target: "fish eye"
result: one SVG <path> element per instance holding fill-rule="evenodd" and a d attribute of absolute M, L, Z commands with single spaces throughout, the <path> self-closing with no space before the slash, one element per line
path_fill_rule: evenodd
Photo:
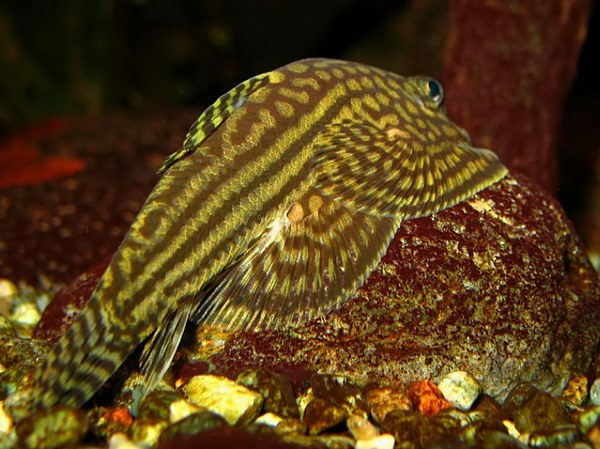
<path fill-rule="evenodd" d="M 444 98 L 443 88 L 439 82 L 433 79 L 429 79 L 426 84 L 426 89 L 427 95 L 435 102 L 436 106 L 440 106 L 443 102 Z"/>

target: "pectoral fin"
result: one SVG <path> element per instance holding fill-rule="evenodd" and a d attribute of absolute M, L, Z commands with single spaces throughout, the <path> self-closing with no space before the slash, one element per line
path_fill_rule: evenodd
<path fill-rule="evenodd" d="M 425 144 L 401 129 L 390 127 L 380 128 L 368 122 L 345 121 L 331 126 L 323 135 L 314 162 L 314 167 L 317 177 L 316 187 L 327 197 L 337 199 L 350 208 L 377 215 L 395 215 L 405 219 L 428 215 L 458 203 L 503 178 L 508 171 L 498 160 L 497 156 L 490 151 L 472 147 L 466 143 L 458 143 L 441 138 Z"/>
<path fill-rule="evenodd" d="M 254 242 L 251 248 L 222 275 L 200 301 L 193 319 L 200 323 L 232 330 L 243 329 L 274 329 L 301 324 L 335 308 L 354 294 L 381 259 L 401 221 L 394 217 L 379 217 L 354 211 L 338 202 L 325 198 L 315 189 L 311 189 L 299 198 Z"/>

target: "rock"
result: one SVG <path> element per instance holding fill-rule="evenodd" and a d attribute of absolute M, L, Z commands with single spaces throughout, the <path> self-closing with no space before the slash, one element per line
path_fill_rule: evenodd
<path fill-rule="evenodd" d="M 45 340 L 51 343 L 55 342 L 65 333 L 87 302 L 90 296 L 108 265 L 112 257 L 105 257 L 104 259 L 85 272 L 81 274 L 74 280 L 58 291 L 44 311 L 41 318 L 33 331 L 33 338 Z"/>
<path fill-rule="evenodd" d="M 446 432 L 446 429 L 438 425 L 422 414 L 411 411 L 394 411 L 387 415 L 381 427 L 382 432 L 392 434 L 395 440 L 396 447 L 407 448 L 424 448 L 437 439 Z"/>
<path fill-rule="evenodd" d="M 528 433 L 548 431 L 553 431 L 556 427 L 564 425 L 571 425 L 571 421 L 569 416 L 559 401 L 548 394 L 544 392 L 538 392 L 519 407 L 514 414 L 514 422 L 517 429 L 522 433 L 526 432 Z"/>
<path fill-rule="evenodd" d="M 298 417 L 299 413 L 291 383 L 286 377 L 276 372 L 260 368 L 246 370 L 239 375 L 235 381 L 239 384 L 244 385 L 260 392 L 264 399 L 264 410 L 268 412 L 272 412 L 283 417 Z"/>
<path fill-rule="evenodd" d="M 166 427 L 159 437 L 159 441 L 161 444 L 178 437 L 194 435 L 204 431 L 224 426 L 228 423 L 219 414 L 206 410 L 193 414 Z"/>
<path fill-rule="evenodd" d="M 356 442 L 355 449 L 393 449 L 395 442 L 394 437 L 390 434 L 382 434 L 367 440 L 359 440 Z"/>
<path fill-rule="evenodd" d="M 297 418 L 284 418 L 277 426 L 275 430 L 277 434 L 283 435 L 294 434 L 304 435 L 307 431 L 307 427 L 304 422 Z"/>
<path fill-rule="evenodd" d="M 509 419 L 513 419 L 518 410 L 530 399 L 537 394 L 541 392 L 528 382 L 519 382 L 510 392 L 503 404 L 502 409 Z"/>
<path fill-rule="evenodd" d="M 113 408 L 99 407 L 93 409 L 88 412 L 87 416 L 89 424 L 89 434 L 95 438 L 105 440 L 112 434 L 121 433 L 127 433 L 132 425 L 134 418 L 126 407 L 115 407 Z"/>
<path fill-rule="evenodd" d="M 590 389 L 590 397 L 589 399 L 591 404 L 594 405 L 600 406 L 600 377 L 596 379 L 595 379 Z"/>
<path fill-rule="evenodd" d="M 369 407 L 370 413 L 375 421 L 379 424 L 381 424 L 388 413 L 397 410 L 412 410 L 413 408 L 412 403 L 403 390 L 390 387 L 371 387 L 373 388 L 366 389 L 364 395 Z"/>
<path fill-rule="evenodd" d="M 415 410 L 427 416 L 433 416 L 441 410 L 453 407 L 448 401 L 444 399 L 443 395 L 435 384 L 426 380 L 422 380 L 411 383 L 407 388 L 406 392 L 413 405 Z"/>
<path fill-rule="evenodd" d="M 588 398 L 588 380 L 586 376 L 579 373 L 577 373 L 572 375 L 568 382 L 566 387 L 562 394 L 562 399 L 568 401 L 573 404 L 577 406 L 581 406 L 585 404 Z"/>
<path fill-rule="evenodd" d="M 346 426 L 356 440 L 369 440 L 379 435 L 378 429 L 366 419 L 364 417 L 357 415 L 351 415 L 346 422 Z"/>
<path fill-rule="evenodd" d="M 327 449 L 355 449 L 355 444 L 353 439 L 345 435 L 327 434 L 317 435 L 313 437 L 313 440 L 323 443 Z"/>
<path fill-rule="evenodd" d="M 335 427 L 345 422 L 349 415 L 348 411 L 344 408 L 336 405 L 324 399 L 316 398 L 309 403 L 304 411 L 303 419 L 308 428 L 308 433 L 311 435 L 316 435 L 324 431 Z"/>
<path fill-rule="evenodd" d="M 203 407 L 223 417 L 230 425 L 241 424 L 247 424 L 257 417 L 262 407 L 263 399 L 261 395 L 224 377 L 211 375 L 200 375 L 192 378 L 183 388 L 185 393 L 191 402 L 201 407 Z"/>
<path fill-rule="evenodd" d="M 57 406 L 50 409 L 41 409 L 16 424 L 15 428 L 19 441 L 20 447 L 28 449 L 51 449 L 72 446 L 76 445 L 83 437 L 87 431 L 88 425 L 86 417 L 83 411 L 61 406 Z"/>
<path fill-rule="evenodd" d="M 540 431 L 534 432 L 529 436 L 528 443 L 529 447 L 540 448 L 571 447 L 579 435 L 575 425 L 570 425 L 568 426 L 563 426 L 560 428 L 548 431 Z"/>
<path fill-rule="evenodd" d="M 501 420 L 505 419 L 505 415 L 500 404 L 487 394 L 482 394 L 479 398 L 476 403 L 467 416 L 473 421 L 483 419 L 490 419 Z"/>
<path fill-rule="evenodd" d="M 145 447 L 155 447 L 159 440 L 160 436 L 170 423 L 165 420 L 161 420 L 157 419 L 153 420 L 145 419 L 136 419 L 132 425 L 130 430 L 130 434 L 134 442 Z"/>
<path fill-rule="evenodd" d="M 430 379 L 437 382 L 447 371 L 466 370 L 477 378 L 486 392 L 502 402 L 517 380 L 526 380 L 553 394 L 561 392 L 572 372 L 586 372 L 600 337 L 600 282 L 586 257 L 583 247 L 557 201 L 521 175 L 514 174 L 460 204 L 433 215 L 404 222 L 381 262 L 354 298 L 337 310 L 294 331 L 243 333 L 234 335 L 220 353 L 210 359 L 221 372 L 238 373 L 248 366 L 259 365 L 265 367 L 299 366 L 319 372 L 347 376 L 358 386 L 368 383 L 391 384 L 412 379 Z"/>
<path fill-rule="evenodd" d="M 115 114 L 77 122 L 69 134 L 44 142 L 44 154 L 63 153 L 65 148 L 74 149 L 85 161 L 86 171 L 67 178 L 51 180 L 42 184 L 18 186 L 3 189 L 0 207 L 0 276 L 16 283 L 24 281 L 31 285 L 38 285 L 42 276 L 60 283 L 69 282 L 81 273 L 115 251 L 148 194 L 157 180 L 156 171 L 164 157 L 166 149 L 176 149 L 181 145 L 182 137 L 201 111 L 187 111 L 154 114 Z"/>
<path fill-rule="evenodd" d="M 205 409 L 189 402 L 183 399 L 179 400 L 171 403 L 169 407 L 169 422 L 174 423 L 191 415 L 205 410 Z"/>
<path fill-rule="evenodd" d="M 469 410 L 482 391 L 482 387 L 474 376 L 465 371 L 455 371 L 445 375 L 437 385 L 446 400 L 447 400 L 454 406 L 462 410 Z"/>
<path fill-rule="evenodd" d="M 581 433 L 585 433 L 593 426 L 599 421 L 600 415 L 600 406 L 595 406 L 584 410 L 578 415 L 577 422 L 578 427 Z"/>
<path fill-rule="evenodd" d="M 362 393 L 358 387 L 352 384 L 348 377 L 328 375 L 314 375 L 311 379 L 312 391 L 314 396 L 328 401 L 345 409 L 348 415 L 353 414 L 358 414 L 365 417 L 368 416 L 368 405 Z"/>
<path fill-rule="evenodd" d="M 108 441 L 108 449 L 144 449 L 144 446 L 136 444 L 128 438 L 126 434 L 120 433 L 116 433 L 111 436 Z"/>
<path fill-rule="evenodd" d="M 4 409 L 4 402 L 0 400 L 0 437 L 9 433 L 13 427 L 13 421 L 9 415 L 7 415 Z"/>
<path fill-rule="evenodd" d="M 169 421 L 172 413 L 171 409 L 171 405 L 176 402 L 180 401 L 184 398 L 180 394 L 174 391 L 162 390 L 156 389 L 145 396 L 140 403 L 138 411 L 138 418 L 146 420 L 155 420 L 157 419 Z"/>
<path fill-rule="evenodd" d="M 271 412 L 268 412 L 258 417 L 254 422 L 254 424 L 267 426 L 271 428 L 275 428 L 284 421 L 282 417 Z"/>

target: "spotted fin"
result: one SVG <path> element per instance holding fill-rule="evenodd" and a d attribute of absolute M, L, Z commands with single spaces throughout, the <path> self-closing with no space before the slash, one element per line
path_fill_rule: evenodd
<path fill-rule="evenodd" d="M 249 96 L 269 83 L 269 73 L 265 73 L 249 79 L 239 84 L 234 88 L 220 97 L 202 113 L 190 128 L 187 134 L 181 149 L 167 157 L 157 174 L 162 174 L 170 167 L 184 157 L 197 150 L 201 143 L 217 129 L 220 124 L 224 121 L 236 110 L 243 106 Z"/>
<path fill-rule="evenodd" d="M 354 211 L 338 202 L 323 198 L 314 188 L 310 190 L 290 206 L 233 266 L 223 274 L 201 300 L 193 320 L 200 323 L 231 330 L 246 329 L 274 329 L 301 324 L 337 307 L 360 287 L 383 256 L 400 223 L 396 217 L 378 217 Z"/>
<path fill-rule="evenodd" d="M 444 138 L 425 144 L 412 137 L 406 132 L 396 128 L 379 128 L 373 124 L 346 121 L 334 125 L 325 133 L 314 161 L 317 179 L 316 187 L 327 197 L 338 199 L 348 207 L 368 213 L 380 215 L 393 215 L 405 219 L 428 215 L 458 203 L 503 178 L 508 171 L 498 160 L 497 156 L 490 151 L 472 147 L 464 140 L 457 142 Z"/>

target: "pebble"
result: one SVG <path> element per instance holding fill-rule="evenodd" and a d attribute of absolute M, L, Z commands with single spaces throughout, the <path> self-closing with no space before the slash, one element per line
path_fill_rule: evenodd
<path fill-rule="evenodd" d="M 527 382 L 519 382 L 512 389 L 507 396 L 502 406 L 503 411 L 509 419 L 513 419 L 515 414 L 519 408 L 535 395 L 539 393 L 540 391 L 529 383 Z"/>
<path fill-rule="evenodd" d="M 70 408 L 63 406 L 57 406 L 50 409 L 40 409 L 16 424 L 15 428 L 19 441 L 20 447 L 27 449 L 52 449 L 64 447 L 74 446 L 80 441 L 87 431 L 88 425 L 85 413 L 83 411 Z"/>
<path fill-rule="evenodd" d="M 388 413 L 398 410 L 412 410 L 413 408 L 412 403 L 403 390 L 390 387 L 373 387 L 365 391 L 364 395 L 369 407 L 373 419 L 379 424 L 381 424 Z"/>
<path fill-rule="evenodd" d="M 292 448 L 323 449 L 332 449 L 330 445 L 337 445 L 339 449 L 353 449 L 353 442 L 349 437 L 341 441 L 330 440 L 326 437 L 316 437 L 304 435 L 287 435 L 282 437 L 282 442 L 292 445 Z M 347 446 L 348 439 L 350 442 L 350 446 Z"/>
<path fill-rule="evenodd" d="M 345 408 L 336 405 L 326 400 L 317 397 L 310 402 L 305 409 L 303 419 L 308 428 L 308 433 L 311 435 L 316 435 L 324 431 L 335 427 L 345 422 L 349 416 L 348 412 Z"/>
<path fill-rule="evenodd" d="M 187 417 L 192 414 L 205 410 L 205 408 L 200 407 L 184 399 L 180 399 L 171 403 L 169 407 L 169 422 L 174 423 L 183 419 Z"/>
<path fill-rule="evenodd" d="M 352 415 L 346 420 L 346 425 L 348 429 L 356 440 L 369 440 L 379 435 L 378 429 L 366 419 L 361 416 L 357 415 Z"/>
<path fill-rule="evenodd" d="M 578 435 L 577 429 L 575 425 L 566 425 L 560 428 L 547 431 L 534 432 L 530 434 L 528 444 L 530 447 L 539 448 L 571 447 Z"/>
<path fill-rule="evenodd" d="M 108 449 L 144 449 L 144 446 L 139 445 L 133 442 L 123 433 L 115 433 L 109 438 L 108 443 Z"/>
<path fill-rule="evenodd" d="M 505 418 L 505 415 L 501 405 L 494 399 L 488 395 L 482 394 L 478 399 L 475 405 L 468 413 L 469 418 L 472 420 L 486 419 L 490 419 L 501 420 Z"/>
<path fill-rule="evenodd" d="M 176 437 L 196 435 L 201 432 L 219 427 L 226 426 L 227 422 L 219 414 L 213 413 L 207 410 L 202 411 L 191 415 L 166 427 L 159 437 L 159 442 L 163 443 Z"/>
<path fill-rule="evenodd" d="M 307 430 L 307 426 L 304 422 L 297 418 L 283 418 L 281 422 L 277 425 L 276 429 L 276 433 L 281 435 L 294 434 L 305 434 Z"/>
<path fill-rule="evenodd" d="M 312 392 L 315 397 L 320 398 L 345 409 L 348 415 L 353 414 L 358 414 L 367 417 L 369 412 L 368 404 L 362 393 L 358 387 L 354 385 L 345 376 L 323 375 L 316 375 L 311 377 Z"/>
<path fill-rule="evenodd" d="M 0 401 L 0 439 L 4 433 L 4 435 L 9 433 L 13 427 L 13 422 L 10 416 L 5 412 L 4 407 L 4 401 Z"/>
<path fill-rule="evenodd" d="M 121 407 L 107 408 L 101 407 L 90 410 L 87 415 L 89 423 L 89 433 L 96 438 L 101 438 L 105 439 L 110 435 L 117 433 L 126 433 L 131 426 L 134 420 L 134 418 L 126 407 Z"/>
<path fill-rule="evenodd" d="M 591 405 L 600 406 L 600 377 L 593 382 L 591 387 L 590 390 L 590 394 L 589 401 Z"/>
<path fill-rule="evenodd" d="M 572 375 L 567 384 L 562 394 L 562 399 L 563 399 L 577 406 L 583 406 L 587 402 L 588 396 L 588 380 L 586 376 L 582 374 L 578 373 Z"/>
<path fill-rule="evenodd" d="M 14 283 L 7 279 L 0 278 L 0 315 L 9 315 L 11 306 L 13 299 L 18 293 L 18 289 Z"/>
<path fill-rule="evenodd" d="M 221 416 L 231 425 L 239 424 L 244 425 L 249 423 L 257 417 L 263 405 L 263 397 L 258 393 L 238 384 L 231 380 L 221 376 L 211 375 L 200 375 L 192 378 L 183 388 L 185 393 L 191 402 L 201 407 L 203 407 Z"/>
<path fill-rule="evenodd" d="M 514 424 L 521 433 L 529 433 L 552 430 L 564 424 L 569 425 L 570 421 L 570 417 L 560 402 L 547 393 L 538 391 L 517 410 L 514 416 Z"/>
<path fill-rule="evenodd" d="M 304 413 L 307 406 L 314 398 L 313 392 L 312 388 L 308 388 L 308 389 L 299 395 L 296 399 L 296 404 L 297 404 L 300 416 L 300 419 L 304 419 Z"/>
<path fill-rule="evenodd" d="M 267 412 L 272 412 L 283 417 L 299 417 L 298 407 L 295 398 L 293 389 L 290 380 L 283 375 L 267 369 L 258 368 L 256 369 L 248 369 L 239 374 L 236 380 L 237 383 L 258 391 L 264 397 L 264 410 Z"/>
<path fill-rule="evenodd" d="M 426 416 L 432 416 L 444 409 L 452 407 L 452 404 L 445 399 L 437 386 L 432 382 L 428 380 L 420 380 L 409 384 L 406 390 L 407 396 L 411 401 L 415 410 Z"/>
<path fill-rule="evenodd" d="M 468 372 L 464 371 L 454 371 L 445 375 L 437 385 L 444 397 L 448 401 L 457 408 L 464 411 L 470 410 L 473 404 L 482 392 L 482 388 L 480 384 L 474 376 Z"/>
<path fill-rule="evenodd" d="M 171 419 L 173 412 L 171 405 L 183 399 L 182 395 L 177 392 L 168 390 L 160 390 L 156 389 L 146 395 L 140 403 L 138 411 L 138 418 L 146 420 L 168 420 L 171 422 L 175 421 Z"/>
<path fill-rule="evenodd" d="M 145 447 L 155 447 L 159 440 L 160 436 L 169 424 L 169 422 L 164 420 L 151 420 L 137 419 L 132 425 L 129 432 L 133 441 Z"/>
<path fill-rule="evenodd" d="M 355 449 L 355 444 L 353 439 L 347 436 L 343 435 L 329 434 L 331 435 L 320 435 L 313 437 L 311 442 L 313 445 L 309 446 L 311 449 L 316 446 L 314 446 L 314 442 L 320 442 L 324 444 L 327 449 Z"/>
<path fill-rule="evenodd" d="M 578 417 L 577 422 L 579 430 L 583 433 L 585 433 L 593 426 L 599 421 L 600 413 L 600 406 L 595 406 L 587 409 L 581 412 Z"/>
<path fill-rule="evenodd" d="M 382 434 L 367 440 L 359 440 L 356 442 L 355 449 L 393 449 L 395 444 L 394 437 L 390 434 Z"/>
<path fill-rule="evenodd" d="M 267 412 L 256 419 L 254 423 L 261 425 L 265 425 L 271 428 L 275 428 L 283 421 L 282 417 L 276 414 L 269 412 Z"/>
<path fill-rule="evenodd" d="M 417 448 L 426 447 L 444 433 L 446 430 L 433 422 L 428 417 L 413 411 L 395 411 L 388 414 L 384 420 L 381 427 L 381 432 L 393 435 L 397 447 L 402 448 Z"/>

